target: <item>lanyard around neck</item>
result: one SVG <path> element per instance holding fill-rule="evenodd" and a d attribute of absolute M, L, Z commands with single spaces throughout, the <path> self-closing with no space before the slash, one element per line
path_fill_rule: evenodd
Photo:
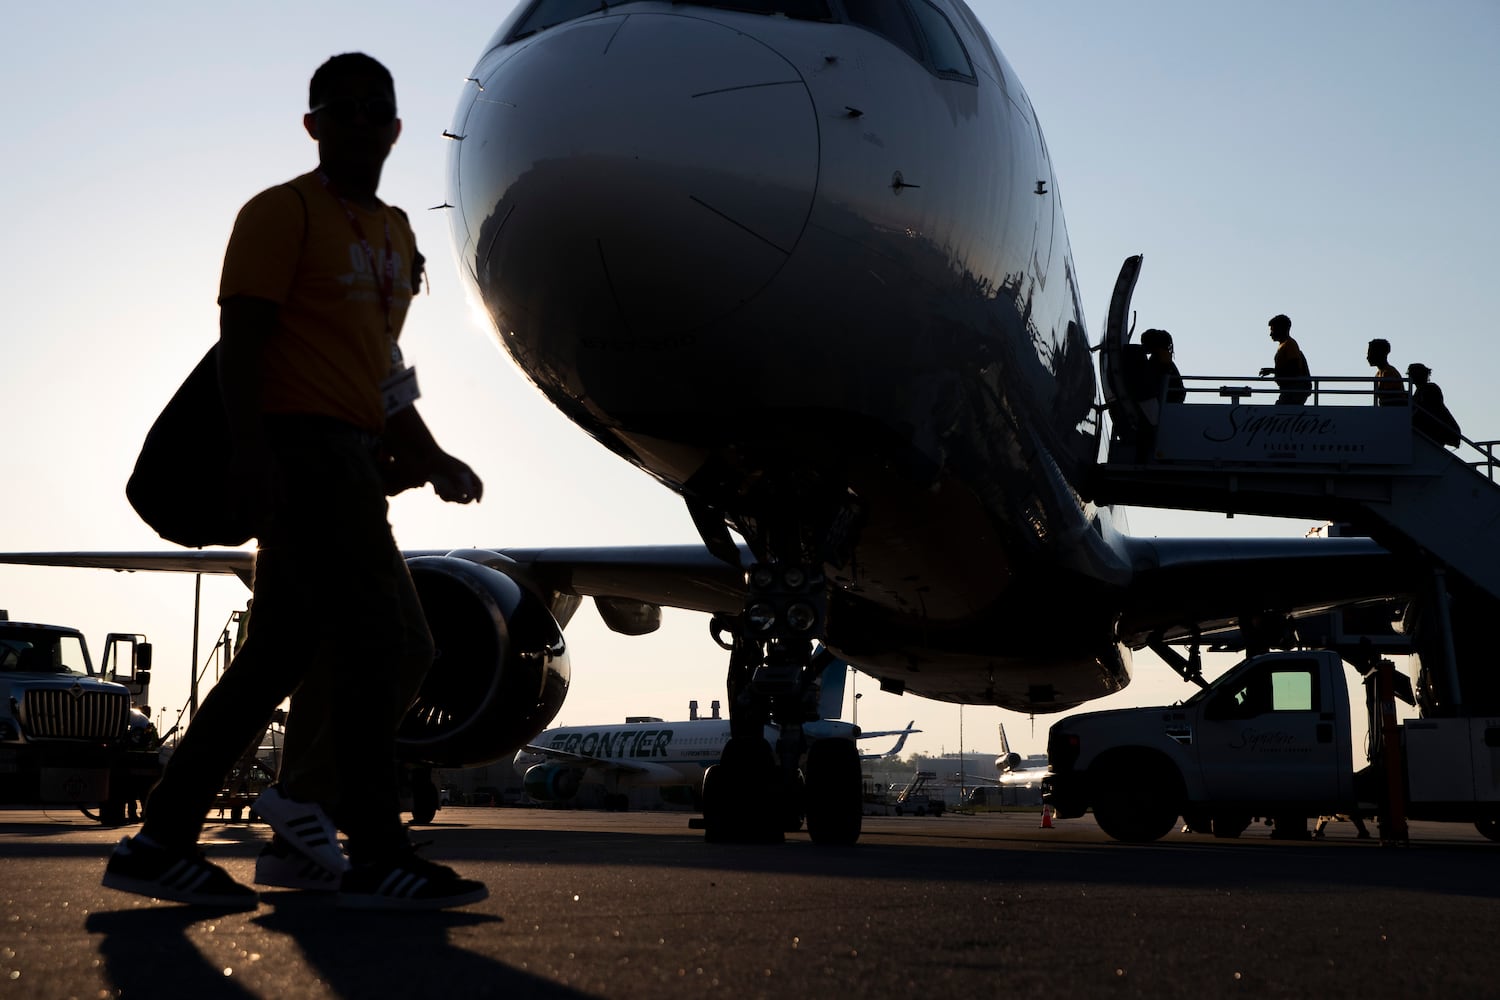
<path fill-rule="evenodd" d="M 388 214 L 384 214 L 384 270 L 379 267 L 376 256 L 360 222 L 349 203 L 334 191 L 326 174 L 320 170 L 317 175 L 327 191 L 339 202 L 366 256 L 383 310 L 387 335 L 392 339 L 393 360 L 396 351 L 392 318 L 393 298 L 395 279 L 395 262 Z"/>

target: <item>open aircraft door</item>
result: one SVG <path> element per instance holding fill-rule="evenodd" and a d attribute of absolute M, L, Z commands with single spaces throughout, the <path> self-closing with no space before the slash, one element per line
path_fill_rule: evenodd
<path fill-rule="evenodd" d="M 1145 374 L 1145 355 L 1141 345 L 1131 342 L 1133 328 L 1128 323 L 1131 299 L 1143 263 L 1143 255 L 1134 255 L 1124 260 L 1112 295 L 1101 347 L 1100 370 L 1105 402 L 1114 427 L 1114 435 L 1123 440 L 1133 440 L 1144 422 L 1154 424 L 1156 414 L 1144 411 L 1145 404 L 1155 408 L 1155 401 L 1142 402 L 1132 388 L 1140 384 Z"/>

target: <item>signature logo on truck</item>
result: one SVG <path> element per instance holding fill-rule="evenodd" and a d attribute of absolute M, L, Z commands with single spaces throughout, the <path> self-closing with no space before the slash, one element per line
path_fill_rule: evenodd
<path fill-rule="evenodd" d="M 1252 727 L 1247 727 L 1240 731 L 1238 742 L 1232 742 L 1228 744 L 1229 749 L 1261 753 L 1308 753 L 1311 748 L 1300 742 L 1295 735 L 1284 730 L 1264 730 Z"/>

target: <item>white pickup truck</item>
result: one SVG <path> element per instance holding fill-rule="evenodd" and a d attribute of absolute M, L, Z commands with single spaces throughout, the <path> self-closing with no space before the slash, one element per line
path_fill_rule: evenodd
<path fill-rule="evenodd" d="M 1389 783 L 1381 761 L 1356 773 L 1351 733 L 1351 710 L 1344 665 L 1336 654 L 1324 650 L 1265 654 L 1247 659 L 1180 705 L 1085 713 L 1065 718 L 1050 727 L 1044 798 L 1060 818 L 1079 817 L 1089 808 L 1105 833 L 1120 841 L 1153 841 L 1171 831 L 1181 815 L 1193 830 L 1235 837 L 1257 816 L 1280 818 L 1280 825 L 1305 829 L 1305 817 L 1342 813 L 1376 813 L 1388 788 L 1397 791 L 1401 812 L 1408 818 L 1471 822 L 1490 839 L 1500 840 L 1500 717 L 1412 719 L 1399 726 L 1399 780 Z"/>

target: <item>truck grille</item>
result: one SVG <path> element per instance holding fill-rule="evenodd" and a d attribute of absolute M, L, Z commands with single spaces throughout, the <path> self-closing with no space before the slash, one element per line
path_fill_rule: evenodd
<path fill-rule="evenodd" d="M 71 739 L 110 740 L 122 736 L 126 729 L 129 706 L 128 692 L 85 691 L 80 694 L 66 689 L 26 690 L 20 720 L 27 737 L 34 739 Z"/>

